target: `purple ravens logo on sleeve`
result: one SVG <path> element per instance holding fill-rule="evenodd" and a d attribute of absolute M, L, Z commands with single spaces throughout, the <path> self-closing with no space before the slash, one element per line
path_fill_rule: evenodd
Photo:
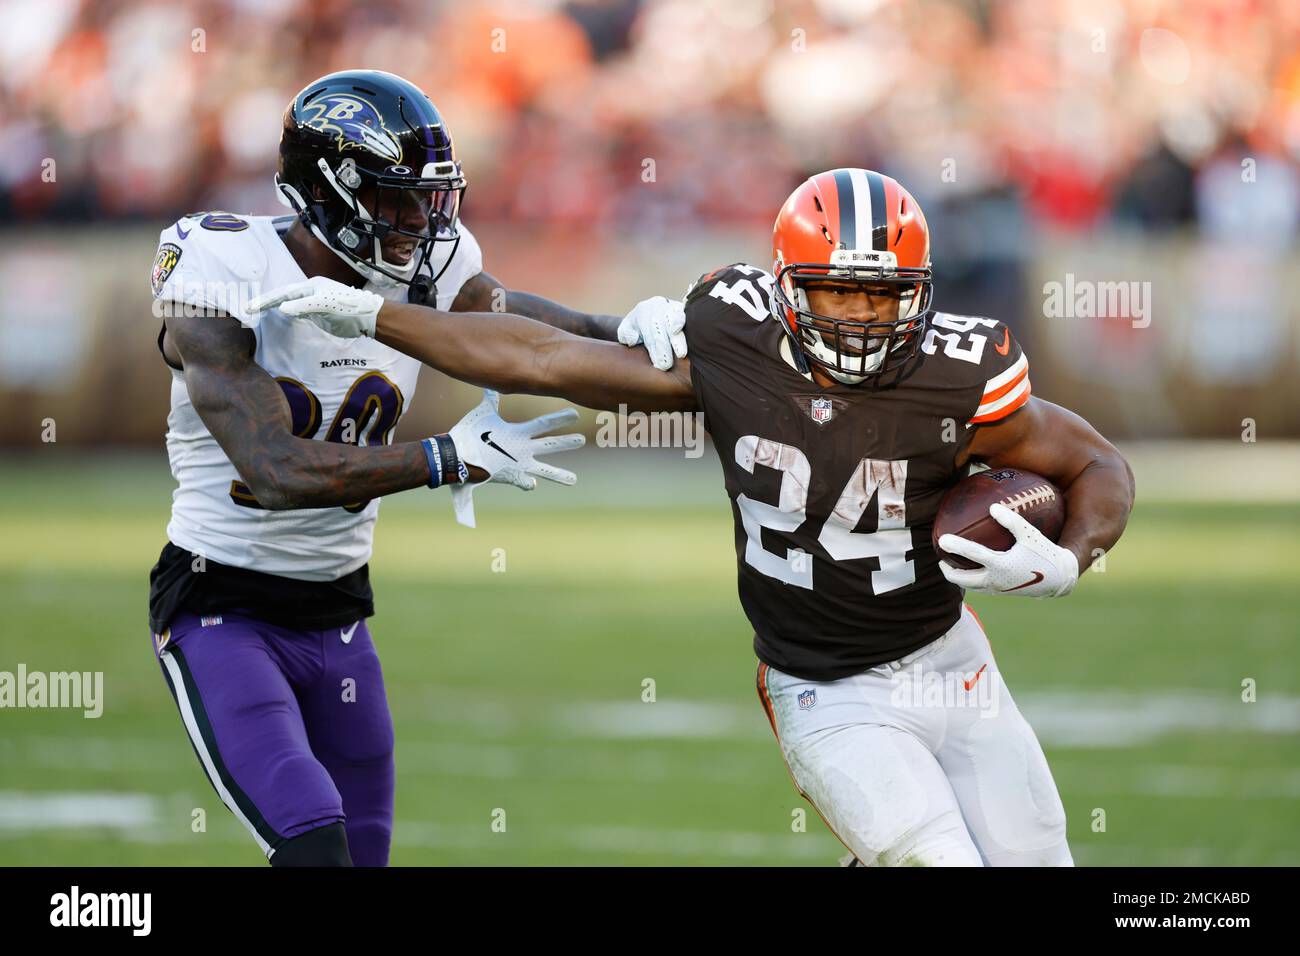
<path fill-rule="evenodd" d="M 363 97 L 342 93 L 333 93 L 318 98 L 304 105 L 303 109 L 308 114 L 303 121 L 307 126 L 335 136 L 340 152 L 350 149 L 363 149 L 396 164 L 401 161 L 402 148 L 397 136 L 385 127 L 377 109 Z"/>

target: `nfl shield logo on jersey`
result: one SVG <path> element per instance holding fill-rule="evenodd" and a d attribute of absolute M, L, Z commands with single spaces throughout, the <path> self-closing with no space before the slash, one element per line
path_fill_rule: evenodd
<path fill-rule="evenodd" d="M 833 415 L 833 404 L 831 399 L 822 397 L 813 397 L 810 402 L 810 415 L 815 424 L 822 425 L 830 421 Z"/>
<path fill-rule="evenodd" d="M 816 693 L 815 689 L 810 688 L 800 692 L 797 696 L 797 701 L 798 705 L 801 710 L 809 710 L 816 704 Z"/>

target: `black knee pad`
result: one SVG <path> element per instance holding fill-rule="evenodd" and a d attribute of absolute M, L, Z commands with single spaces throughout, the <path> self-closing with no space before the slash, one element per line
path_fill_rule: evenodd
<path fill-rule="evenodd" d="M 270 858 L 271 865 L 278 867 L 349 867 L 353 865 L 348 846 L 344 824 L 337 822 L 326 826 L 311 830 L 292 838 L 279 847 Z"/>

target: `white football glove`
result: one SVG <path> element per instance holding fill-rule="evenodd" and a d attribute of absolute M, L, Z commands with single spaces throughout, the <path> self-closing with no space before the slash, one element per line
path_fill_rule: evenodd
<path fill-rule="evenodd" d="M 535 455 L 571 450 L 585 445 L 585 436 L 578 434 L 537 437 L 543 433 L 575 421 L 579 416 L 575 409 L 567 408 L 520 423 L 503 421 L 498 412 L 499 393 L 484 389 L 484 399 L 448 432 L 461 463 L 482 468 L 490 474 L 487 482 L 509 483 L 524 490 L 535 489 L 538 477 L 568 485 L 576 484 L 575 473 L 536 460 Z M 470 527 L 475 526 L 472 496 L 475 485 L 467 482 L 454 485 L 450 491 L 457 522 Z"/>
<path fill-rule="evenodd" d="M 328 333 L 341 338 L 374 337 L 377 315 L 385 300 L 379 294 L 350 286 L 325 277 L 317 276 L 260 295 L 249 302 L 247 310 L 255 325 L 267 310 L 278 307 L 285 315 L 310 321 Z"/>
<path fill-rule="evenodd" d="M 623 319 L 617 329 L 617 339 L 622 344 L 631 348 L 644 343 L 655 369 L 669 370 L 674 363 L 674 357 L 683 358 L 687 356 L 687 344 L 684 332 L 685 319 L 684 304 L 678 300 L 670 300 L 660 295 L 639 302 Z"/>
<path fill-rule="evenodd" d="M 990 505 L 990 515 L 1015 536 L 1015 544 L 1006 551 L 996 551 L 964 538 L 950 534 L 942 535 L 937 543 L 943 551 L 980 563 L 983 567 L 969 570 L 956 568 L 944 560 L 940 562 L 940 570 L 948 581 L 968 590 L 996 594 L 1009 594 L 1034 597 L 1053 597 L 1068 594 L 1076 584 L 1079 572 L 1078 560 L 1072 552 L 1053 543 L 1020 514 L 999 503 Z"/>

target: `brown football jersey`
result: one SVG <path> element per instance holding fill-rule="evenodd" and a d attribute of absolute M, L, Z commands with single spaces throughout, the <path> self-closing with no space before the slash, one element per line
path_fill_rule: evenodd
<path fill-rule="evenodd" d="M 930 539 L 939 500 L 960 475 L 955 463 L 979 425 L 999 420 L 1022 407 L 1029 396 L 1028 362 L 1006 326 L 994 320 L 937 313 L 930 318 L 917 358 L 886 387 L 840 385 L 824 389 L 796 369 L 785 330 L 768 308 L 772 276 L 756 268 L 736 264 L 698 279 L 686 299 L 686 325 L 693 389 L 721 460 L 735 523 L 739 597 L 754 630 L 758 658 L 776 669 L 810 680 L 834 680 L 898 658 L 934 640 L 958 621 L 963 592 L 943 578 Z"/>

